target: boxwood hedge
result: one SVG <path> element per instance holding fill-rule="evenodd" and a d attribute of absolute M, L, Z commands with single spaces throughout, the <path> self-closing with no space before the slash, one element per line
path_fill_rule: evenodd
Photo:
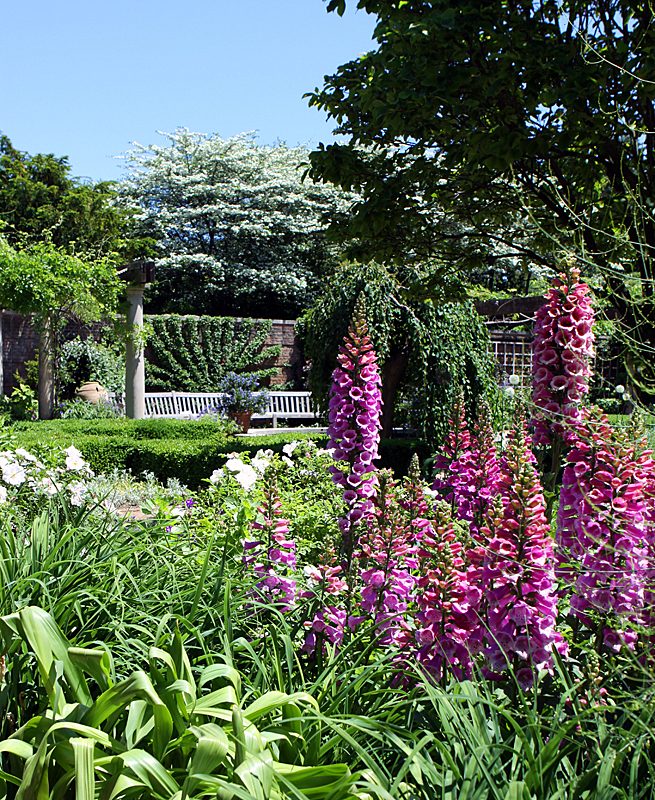
<path fill-rule="evenodd" d="M 73 445 L 78 448 L 96 473 L 106 473 L 116 469 L 128 469 L 135 475 L 151 471 L 162 483 L 173 477 L 193 489 L 199 488 L 215 469 L 221 466 L 232 452 L 253 454 L 260 449 L 269 449 L 281 453 L 285 444 L 295 440 L 312 439 L 320 446 L 327 446 L 327 435 L 318 431 L 313 433 L 280 432 L 268 435 L 246 436 L 228 435 L 222 425 L 216 422 L 161 419 L 143 420 L 65 420 L 17 423 L 13 428 L 17 444 L 29 450 L 41 444 L 57 445 L 65 448 Z M 392 468 L 398 476 L 406 474 L 413 452 L 418 452 L 422 461 L 431 454 L 424 443 L 416 440 L 397 439 L 381 441 L 379 466 Z"/>

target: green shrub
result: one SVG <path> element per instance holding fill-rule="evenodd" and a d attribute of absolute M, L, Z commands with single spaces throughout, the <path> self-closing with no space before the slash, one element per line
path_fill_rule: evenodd
<path fill-rule="evenodd" d="M 58 356 L 58 370 L 61 390 L 66 397 L 72 397 L 76 388 L 86 381 L 96 381 L 109 391 L 118 392 L 123 392 L 125 387 L 125 363 L 124 356 L 119 352 L 117 347 L 113 348 L 94 342 L 92 338 L 82 339 L 78 337 L 63 344 L 60 349 Z"/>
<path fill-rule="evenodd" d="M 65 448 L 74 443 L 97 474 L 127 469 L 136 475 L 149 471 L 164 484 L 170 479 L 177 479 L 183 484 L 194 489 L 203 485 L 203 480 L 224 463 L 230 453 L 247 453 L 253 456 L 259 449 L 269 449 L 282 455 L 284 446 L 292 442 L 310 438 L 323 447 L 327 446 L 327 435 L 319 432 L 307 434 L 288 432 L 252 437 L 236 437 L 228 435 L 225 424 L 211 420 L 194 421 L 163 419 L 131 420 L 118 419 L 94 420 L 62 420 L 33 423 L 16 423 L 14 430 L 20 445 L 28 449 L 38 443 L 54 444 Z M 380 447 L 380 466 L 392 469 L 397 476 L 405 475 L 414 451 L 423 462 L 430 454 L 428 446 L 419 440 L 382 440 Z"/>

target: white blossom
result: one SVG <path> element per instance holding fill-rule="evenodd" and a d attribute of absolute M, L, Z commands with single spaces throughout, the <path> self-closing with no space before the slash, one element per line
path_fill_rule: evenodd
<path fill-rule="evenodd" d="M 243 465 L 243 469 L 239 472 L 235 474 L 235 478 L 240 485 L 247 491 L 249 491 L 257 480 L 258 474 L 252 466 L 248 465 Z"/>
<path fill-rule="evenodd" d="M 27 476 L 25 470 L 16 462 L 11 462 L 2 466 L 3 480 L 10 485 L 17 486 L 25 482 Z"/>
<path fill-rule="evenodd" d="M 67 453 L 65 461 L 67 469 L 73 471 L 79 471 L 87 467 L 87 464 L 82 457 L 82 453 L 73 446 L 71 446 L 64 451 Z"/>
<path fill-rule="evenodd" d="M 84 482 L 78 481 L 78 482 L 69 484 L 68 488 L 71 493 L 71 504 L 78 507 L 81 507 L 88 492 L 88 488 Z"/>
<path fill-rule="evenodd" d="M 258 473 L 263 474 L 270 463 L 268 459 L 261 457 L 256 456 L 256 457 L 252 459 L 251 463 L 254 468 Z"/>
<path fill-rule="evenodd" d="M 28 461 L 37 462 L 37 457 L 32 454 L 23 448 L 17 448 L 15 453 L 23 458 Z"/>
<path fill-rule="evenodd" d="M 208 480 L 214 485 L 219 483 L 223 479 L 225 474 L 223 469 L 215 469 Z"/>
<path fill-rule="evenodd" d="M 287 444 L 283 447 L 283 453 L 290 457 L 301 442 L 295 441 Z"/>

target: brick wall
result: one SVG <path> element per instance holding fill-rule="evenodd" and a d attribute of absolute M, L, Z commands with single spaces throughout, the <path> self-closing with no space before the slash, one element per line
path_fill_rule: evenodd
<path fill-rule="evenodd" d="M 295 320 L 274 320 L 266 342 L 266 346 L 281 345 L 281 352 L 271 365 L 278 367 L 278 373 L 271 378 L 270 387 L 289 382 L 302 381 L 302 370 L 303 362 L 301 352 L 296 340 L 294 330 Z"/>
<path fill-rule="evenodd" d="M 28 318 L 11 311 L 2 311 L 2 351 L 4 379 L 4 394 L 10 394 L 13 387 L 17 385 L 13 374 L 18 370 L 22 376 L 26 377 L 26 371 L 24 365 L 25 361 L 33 359 L 37 347 L 38 337 Z"/>

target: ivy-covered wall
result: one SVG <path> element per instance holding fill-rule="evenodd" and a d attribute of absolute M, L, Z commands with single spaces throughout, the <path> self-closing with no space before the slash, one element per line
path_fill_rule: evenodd
<path fill-rule="evenodd" d="M 37 335 L 27 318 L 12 311 L 2 310 L 2 354 L 4 369 L 4 394 L 11 394 L 13 387 L 17 385 L 14 376 L 15 372 L 25 375 L 24 363 L 34 358 L 37 346 Z M 277 368 L 277 373 L 270 378 L 271 388 L 302 378 L 302 356 L 295 339 L 294 329 L 295 320 L 272 320 L 271 329 L 265 343 L 266 347 L 279 345 L 281 349 L 280 354 L 271 365 Z"/>

